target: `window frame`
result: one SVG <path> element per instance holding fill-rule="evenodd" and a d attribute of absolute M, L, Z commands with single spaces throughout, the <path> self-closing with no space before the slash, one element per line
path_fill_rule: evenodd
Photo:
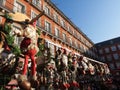
<path fill-rule="evenodd" d="M 45 30 L 51 33 L 51 23 L 47 21 L 45 21 Z"/>
<path fill-rule="evenodd" d="M 111 50 L 114 51 L 118 50 L 117 49 L 117 47 L 115 46 L 111 46 Z"/>
<path fill-rule="evenodd" d="M 105 53 L 109 53 L 110 51 L 110 50 L 108 47 L 104 48 L 105 52 Z"/>
<path fill-rule="evenodd" d="M 59 37 L 59 29 L 57 28 L 55 28 L 55 36 Z"/>
<path fill-rule="evenodd" d="M 26 13 L 26 6 L 22 3 L 18 1 L 16 1 L 15 4 L 14 9 L 13 7 L 14 11 L 15 12 Z M 20 7 L 20 8 L 19 9 L 19 7 Z"/>

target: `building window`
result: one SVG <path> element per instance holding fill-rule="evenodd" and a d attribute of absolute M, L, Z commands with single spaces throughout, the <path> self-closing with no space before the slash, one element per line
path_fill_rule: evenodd
<path fill-rule="evenodd" d="M 103 54 L 103 50 L 101 48 L 99 51 L 99 54 Z"/>
<path fill-rule="evenodd" d="M 55 28 L 55 36 L 59 37 L 59 29 L 57 28 Z"/>
<path fill-rule="evenodd" d="M 84 51 L 84 45 L 81 45 L 81 49 L 83 53 Z M 90 54 L 90 49 L 88 53 Z"/>
<path fill-rule="evenodd" d="M 101 61 L 105 62 L 105 57 L 103 55 L 101 58 Z"/>
<path fill-rule="evenodd" d="M 112 46 L 111 49 L 112 51 L 116 51 L 116 46 Z"/>
<path fill-rule="evenodd" d="M 75 40 L 75 47 L 78 48 L 78 44 Z"/>
<path fill-rule="evenodd" d="M 0 4 L 5 5 L 6 1 L 7 0 L 0 0 Z"/>
<path fill-rule="evenodd" d="M 41 0 L 32 0 L 32 3 L 37 6 L 37 7 L 41 9 Z"/>
<path fill-rule="evenodd" d="M 57 14 L 53 14 L 55 15 L 53 16 L 55 21 L 58 22 L 58 15 Z"/>
<path fill-rule="evenodd" d="M 81 37 L 79 33 L 78 38 L 80 41 L 81 39 Z"/>
<path fill-rule="evenodd" d="M 35 18 L 37 15 L 36 13 L 32 11 L 31 14 L 31 19 Z M 40 18 L 39 18 L 36 23 L 37 26 L 40 26 Z"/>
<path fill-rule="evenodd" d="M 45 30 L 49 32 L 51 32 L 51 24 L 49 22 L 45 21 Z"/>
<path fill-rule="evenodd" d="M 112 60 L 112 56 L 110 55 L 108 55 L 106 56 L 108 61 L 111 61 Z"/>
<path fill-rule="evenodd" d="M 65 21 L 61 20 L 61 24 L 64 28 L 65 26 Z"/>
<path fill-rule="evenodd" d="M 70 45 L 72 45 L 72 39 L 70 37 Z"/>
<path fill-rule="evenodd" d="M 116 63 L 117 69 L 120 69 L 120 62 L 118 62 Z"/>
<path fill-rule="evenodd" d="M 50 8 L 49 10 L 48 6 L 45 6 L 44 10 L 47 15 L 50 15 Z"/>
<path fill-rule="evenodd" d="M 74 31 L 74 36 L 77 37 L 77 33 L 78 32 Z"/>
<path fill-rule="evenodd" d="M 109 50 L 109 48 L 105 48 L 105 52 L 107 53 L 111 52 Z"/>
<path fill-rule="evenodd" d="M 72 28 L 72 33 L 74 36 L 74 32 L 75 32 Z"/>
<path fill-rule="evenodd" d="M 67 34 L 63 33 L 63 40 L 66 41 L 66 35 Z"/>
<path fill-rule="evenodd" d="M 84 39 L 82 35 L 81 37 L 81 41 L 83 42 L 83 38 Z"/>
<path fill-rule="evenodd" d="M 118 45 L 118 49 L 120 50 L 120 45 Z"/>
<path fill-rule="evenodd" d="M 114 54 L 113 55 L 114 59 L 117 60 L 119 59 L 119 55 L 116 53 Z"/>
<path fill-rule="evenodd" d="M 113 69 L 111 70 L 115 69 L 115 67 L 113 63 L 110 63 L 109 65 L 110 69 Z"/>
<path fill-rule="evenodd" d="M 84 46 L 83 47 L 83 51 L 86 52 L 86 50 Z"/>
<path fill-rule="evenodd" d="M 68 26 L 68 31 L 70 31 L 70 26 Z"/>
<path fill-rule="evenodd" d="M 75 40 L 75 47 L 77 47 L 77 44 Z"/>
<path fill-rule="evenodd" d="M 32 3 L 36 5 L 37 5 L 38 1 L 39 0 L 32 0 Z"/>
<path fill-rule="evenodd" d="M 18 2 L 15 3 L 14 11 L 16 12 L 25 13 L 25 6 L 22 4 Z"/>

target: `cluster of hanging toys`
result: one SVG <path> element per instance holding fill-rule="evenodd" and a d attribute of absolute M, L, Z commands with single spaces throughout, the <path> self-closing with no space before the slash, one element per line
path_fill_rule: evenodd
<path fill-rule="evenodd" d="M 61 51 L 59 48 L 56 52 L 56 56 L 55 58 L 51 58 L 49 48 L 48 48 L 43 51 L 43 56 L 36 59 L 39 61 L 43 61 L 37 65 L 37 70 L 36 77 L 37 79 L 31 82 L 31 78 L 30 74 L 31 70 L 30 68 L 32 67 L 29 67 L 27 75 L 27 78 L 20 75 L 20 73 L 22 69 L 23 65 L 21 65 L 21 62 L 19 62 L 17 67 L 15 68 L 17 69 L 15 74 L 17 75 L 18 73 L 18 77 L 16 77 L 16 78 L 18 82 L 19 87 L 24 90 L 30 90 L 31 86 L 32 88 L 36 88 L 36 90 L 68 90 L 76 90 L 82 88 L 86 88 L 83 86 L 88 86 L 86 85 L 97 83 L 97 82 L 102 83 L 110 80 L 109 71 L 107 71 L 107 67 L 106 66 L 102 66 L 98 64 L 94 66 L 82 56 L 79 57 L 79 58 L 75 55 L 70 55 L 71 53 L 68 55 L 66 55 L 66 50 L 64 49 Z M 86 60 L 87 62 L 84 61 Z M 22 83 L 21 81 L 22 79 Z"/>
<path fill-rule="evenodd" d="M 55 57 L 52 57 L 51 54 L 50 49 L 52 49 L 45 46 L 44 47 L 41 51 L 39 47 L 39 52 L 41 52 L 41 54 L 40 56 L 36 56 L 36 54 L 38 51 L 39 44 L 37 48 L 37 46 L 40 42 L 38 43 L 35 36 L 36 35 L 36 31 L 33 33 L 31 33 L 32 27 L 33 29 L 35 28 L 31 25 L 26 25 L 28 26 L 23 28 L 26 29 L 26 30 L 23 36 L 24 38 L 22 42 L 21 43 L 22 50 L 27 47 L 27 52 L 25 49 L 23 54 L 22 52 L 23 57 L 21 58 L 25 58 L 25 61 L 20 61 L 21 56 L 17 53 L 14 53 L 12 52 L 17 50 L 20 54 L 20 51 L 14 47 L 13 46 L 10 42 L 6 40 L 6 37 L 9 36 L 10 32 L 5 33 L 6 28 L 7 28 L 7 31 L 12 28 L 9 27 L 1 28 L 0 33 L 0 38 L 1 36 L 0 43 L 0 73 L 3 73 L 3 77 L 4 75 L 8 75 L 17 80 L 18 86 L 21 90 L 30 90 L 31 88 L 35 88 L 35 90 L 68 90 L 78 90 L 85 85 L 92 83 L 100 82 L 104 82 L 110 80 L 110 76 L 109 75 L 110 73 L 108 68 L 106 64 L 98 64 L 98 63 L 87 60 L 87 58 L 83 56 L 78 56 L 74 54 L 71 52 L 67 54 L 67 53 L 66 49 L 62 48 L 59 48 L 55 53 Z M 13 19 L 8 19 L 7 24 L 8 26 L 11 25 L 11 21 L 12 23 L 15 22 L 21 24 L 23 24 L 19 22 L 11 20 Z M 16 31 L 14 33 L 20 36 L 21 33 L 20 33 Z M 27 24 L 31 24 L 30 22 L 28 23 L 27 21 Z M 35 50 L 32 49 L 35 48 Z M 31 59 L 31 61 L 28 60 Z"/>

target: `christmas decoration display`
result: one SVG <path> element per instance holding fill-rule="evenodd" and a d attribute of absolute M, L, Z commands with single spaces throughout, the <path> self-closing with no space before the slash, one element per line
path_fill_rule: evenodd
<path fill-rule="evenodd" d="M 14 85 L 22 90 L 30 90 L 33 88 L 36 90 L 78 90 L 91 88 L 95 88 L 97 89 L 98 88 L 94 86 L 100 85 L 97 87 L 101 88 L 99 87 L 106 82 L 111 80 L 109 68 L 108 68 L 107 64 L 101 63 L 91 59 L 83 56 L 84 55 L 76 55 L 70 52 L 67 55 L 67 50 L 63 48 L 58 48 L 58 50 L 56 50 L 55 57 L 52 57 L 52 55 L 50 51 L 50 47 L 48 47 L 40 42 L 43 40 L 39 37 L 39 30 L 37 30 L 36 23 L 35 23 L 38 18 L 44 14 L 44 13 L 39 14 L 38 16 L 31 20 L 26 15 L 15 13 L 17 14 L 5 13 L 1 15 L 0 16 L 1 16 L 5 18 L 6 20 L 4 25 L 0 27 L 0 73 L 2 73 L 2 75 L 0 75 L 0 77 L 5 77 L 3 76 L 8 75 L 10 76 L 4 84 L 7 86 L 8 82 L 13 78 L 19 83 Z M 15 36 L 19 37 L 23 37 L 20 43 L 20 45 L 16 45 L 15 42 Z M 21 30 L 14 30 L 12 26 L 12 25 L 17 24 L 20 26 Z M 23 15 L 22 17 L 20 16 Z M 0 84 L 2 83 L 1 81 Z"/>

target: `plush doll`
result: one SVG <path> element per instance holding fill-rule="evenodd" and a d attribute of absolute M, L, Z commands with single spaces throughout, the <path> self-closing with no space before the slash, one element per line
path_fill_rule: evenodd
<path fill-rule="evenodd" d="M 31 63 L 32 65 L 31 66 L 32 78 L 35 79 L 36 79 L 36 65 L 35 56 L 39 50 L 37 43 L 37 40 L 38 36 L 37 38 L 36 25 L 36 20 L 44 14 L 42 13 L 39 14 L 39 15 L 34 18 L 30 21 L 28 18 L 23 21 L 17 20 L 19 21 L 14 21 L 16 23 L 20 24 L 22 28 L 22 30 L 18 31 L 16 30 L 13 32 L 19 36 L 25 37 L 24 38 L 21 43 L 20 46 L 21 50 L 25 57 L 25 60 L 23 70 L 22 75 L 26 75 L 28 66 L 28 61 L 30 57 L 32 63 Z M 13 21 L 14 19 L 15 15 L 14 14 Z M 24 17 L 26 18 L 25 15 Z"/>
<path fill-rule="evenodd" d="M 37 45 L 37 36 L 36 29 L 34 23 L 33 24 L 29 24 L 23 29 L 24 30 L 18 33 L 17 31 L 14 33 L 20 36 L 24 37 L 24 38 L 21 42 L 20 47 L 21 51 L 24 56 L 25 60 L 24 62 L 24 66 L 22 71 L 22 75 L 27 78 L 26 76 L 28 69 L 27 71 L 28 67 L 28 62 L 30 58 L 31 62 L 31 76 L 30 80 L 31 86 L 35 88 L 36 86 L 37 88 L 38 84 L 36 73 L 37 75 L 36 68 L 36 61 L 35 56 L 39 50 L 38 46 Z M 23 82 L 18 82 L 20 84 Z M 22 81 L 24 82 L 27 80 L 23 81 L 25 80 Z"/>
<path fill-rule="evenodd" d="M 77 60 L 77 56 L 75 54 L 72 58 L 72 65 L 70 69 L 71 71 L 71 80 L 70 85 L 74 88 L 79 87 L 79 84 L 76 80 L 76 78 L 77 74 L 76 76 L 77 72 L 78 64 Z"/>
<path fill-rule="evenodd" d="M 63 48 L 62 60 L 63 65 L 65 65 L 65 67 L 68 67 L 68 62 L 67 51 L 64 49 Z"/>
<path fill-rule="evenodd" d="M 85 71 L 88 71 L 89 70 L 88 65 L 87 66 L 88 61 L 86 57 L 83 57 L 83 61 L 81 61 Z"/>
<path fill-rule="evenodd" d="M 89 62 L 88 64 L 89 70 L 91 75 L 94 75 L 95 74 L 95 70 L 93 65 Z"/>
<path fill-rule="evenodd" d="M 33 70 L 31 70 L 33 78 L 35 79 L 36 69 L 35 55 L 36 55 L 39 49 L 38 50 L 37 41 L 37 37 L 36 28 L 31 24 L 32 25 L 27 25 L 27 26 L 22 33 L 16 33 L 24 37 L 24 39 L 22 41 L 20 45 L 21 50 L 25 57 L 24 67 L 23 70 L 22 74 L 25 75 L 26 75 L 27 71 L 28 61 L 30 57 L 32 63 L 31 68 Z"/>
<path fill-rule="evenodd" d="M 55 59 L 56 64 L 57 66 L 60 65 L 60 61 L 62 57 L 62 52 L 60 47 L 56 52 Z"/>
<path fill-rule="evenodd" d="M 63 81 L 62 79 L 62 83 L 61 87 L 64 89 L 68 89 L 70 86 L 68 82 L 67 81 L 67 74 L 68 66 L 68 62 L 67 51 L 64 49 L 62 49 L 63 51 L 61 62 L 62 72 L 61 73 L 62 77 Z"/>

